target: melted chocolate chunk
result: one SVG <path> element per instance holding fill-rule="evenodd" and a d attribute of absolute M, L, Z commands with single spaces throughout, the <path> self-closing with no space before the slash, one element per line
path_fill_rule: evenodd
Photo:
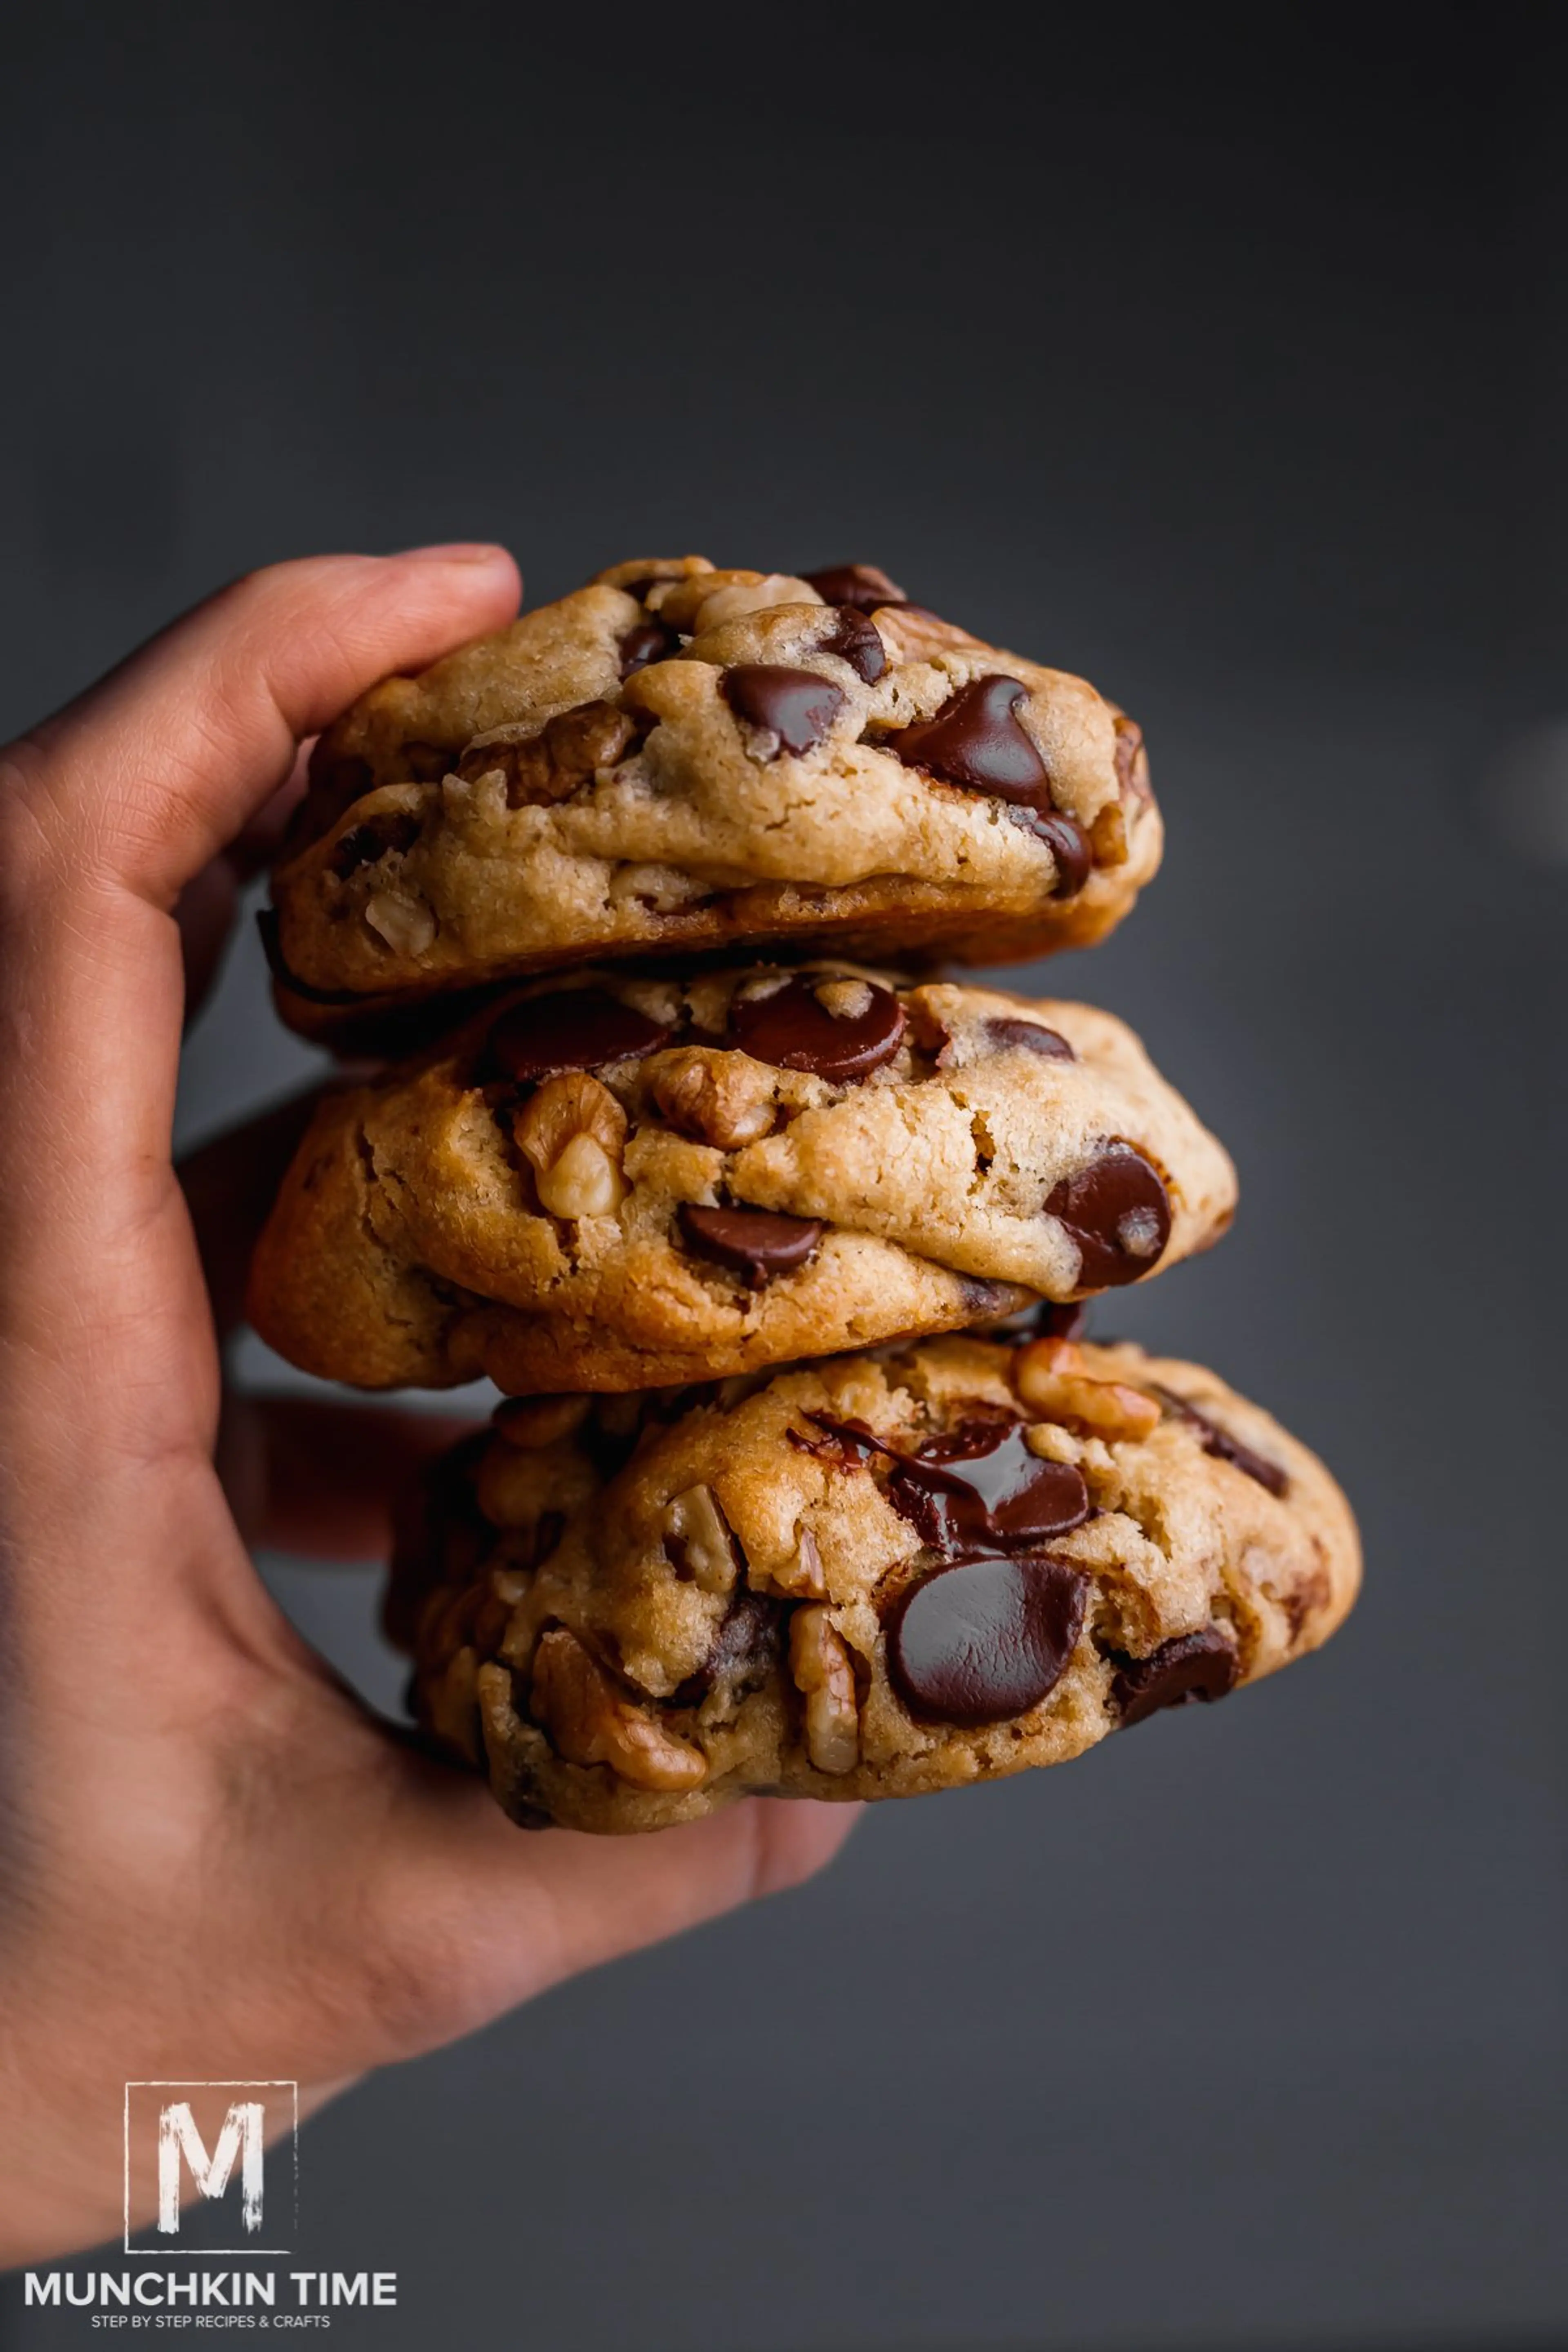
<path fill-rule="evenodd" d="M 742 1276 L 751 1289 L 761 1289 L 773 1276 L 797 1269 L 813 1255 L 825 1230 L 820 1221 L 761 1211 L 682 1203 L 678 1219 L 688 1243 L 700 1255 Z"/>
<path fill-rule="evenodd" d="M 876 983 L 865 982 L 870 1000 L 864 1012 L 843 1017 L 834 1015 L 821 1002 L 816 991 L 831 981 L 801 976 L 768 995 L 736 996 L 731 1003 L 726 1043 L 774 1067 L 806 1071 L 837 1083 L 863 1078 L 895 1056 L 906 1029 L 905 1014 L 895 994 Z"/>
<path fill-rule="evenodd" d="M 1208 1703 L 1227 1694 L 1235 1686 L 1239 1671 L 1237 1652 L 1231 1640 L 1216 1628 L 1211 1627 L 1165 1642 L 1145 1660 L 1124 1659 L 1112 1681 L 1111 1695 L 1125 1728 L 1164 1708 L 1194 1701 Z"/>
<path fill-rule="evenodd" d="M 1224 1430 L 1206 1414 L 1165 1388 L 1154 1384 L 1153 1392 L 1177 1417 L 1197 1429 L 1204 1452 L 1226 1462 L 1256 1481 L 1275 1496 L 1282 1497 L 1289 1491 L 1289 1476 L 1280 1466 L 1256 1453 L 1242 1441 Z"/>
<path fill-rule="evenodd" d="M 921 767 L 946 782 L 1047 812 L 1050 810 L 1049 777 L 1037 745 L 1016 717 L 1017 707 L 1026 699 L 1027 689 L 1018 679 L 992 674 L 961 688 L 933 719 L 889 734 L 885 744 L 906 764 Z"/>
<path fill-rule="evenodd" d="M 919 1529 L 924 1542 L 951 1559 L 984 1556 L 994 1546 L 1005 1549 L 1032 1548 L 1083 1523 L 1089 1515 L 1089 1491 L 1077 1467 L 1037 1457 L 1025 1444 L 1022 1424 L 997 1418 L 963 1423 L 959 1430 L 921 1448 L 916 1456 L 899 1458 L 888 1483 L 888 1500 Z M 962 1475 L 944 1465 L 961 1460 L 965 1466 Z"/>
<path fill-rule="evenodd" d="M 1163 1179 L 1142 1154 L 1122 1140 L 1114 1140 L 1103 1147 L 1089 1166 L 1058 1183 L 1045 1202 L 1047 1213 L 1058 1218 L 1079 1246 L 1079 1287 L 1103 1288 L 1130 1283 L 1152 1270 L 1164 1252 L 1171 1234 L 1171 1204 Z"/>
<path fill-rule="evenodd" d="M 987 1019 L 984 1024 L 985 1035 L 1000 1048 L 1021 1048 L 1044 1057 L 1073 1061 L 1077 1057 L 1068 1041 L 1053 1029 L 1026 1019 L 1000 1016 Z"/>
<path fill-rule="evenodd" d="M 809 1416 L 837 1447 L 846 1462 L 876 1451 L 893 1465 L 886 1487 L 888 1499 L 917 1529 L 925 1544 L 950 1560 L 985 1557 L 994 1550 L 1030 1549 L 1084 1523 L 1090 1512 L 1087 1486 L 1077 1467 L 1036 1456 L 1025 1444 L 1023 1422 L 1002 1411 L 986 1411 L 972 1417 L 909 1454 L 881 1440 L 863 1423 Z M 963 1463 L 962 1474 L 948 1465 Z"/>
<path fill-rule="evenodd" d="M 1030 811 L 1026 819 L 1028 828 L 1047 844 L 1057 863 L 1058 874 L 1050 896 L 1059 898 L 1074 898 L 1082 888 L 1093 868 L 1093 850 L 1086 831 L 1071 817 L 1061 813 Z"/>
<path fill-rule="evenodd" d="M 843 658 L 867 685 L 874 682 L 883 674 L 887 665 L 886 648 L 879 634 L 866 614 L 848 604 L 837 609 L 831 632 L 819 641 L 819 650 Z"/>
<path fill-rule="evenodd" d="M 889 1679 L 910 1714 L 924 1719 L 977 1727 L 1024 1714 L 1043 1700 L 1061 1677 L 1082 1626 L 1089 1579 L 1069 1563 L 1047 1557 L 1001 1557 L 941 1568 L 905 1589 L 887 1623 Z"/>
<path fill-rule="evenodd" d="M 672 1042 L 672 1031 L 600 989 L 587 988 L 531 998 L 510 1007 L 493 1026 L 488 1041 L 487 1062 L 489 1073 L 523 1084 L 564 1072 L 595 1069 L 620 1060 L 643 1056 Z"/>
<path fill-rule="evenodd" d="M 331 871 L 340 878 L 346 878 L 360 867 L 395 853 L 405 853 L 418 840 L 422 828 L 418 815 L 411 811 L 397 811 L 374 817 L 348 831 L 334 846 L 331 861 Z"/>
<path fill-rule="evenodd" d="M 679 650 L 679 635 L 653 617 L 634 625 L 620 641 L 620 675 L 623 680 L 642 667 L 671 656 Z"/>
<path fill-rule="evenodd" d="M 852 606 L 867 613 L 881 606 L 899 605 L 906 602 L 904 593 L 879 568 L 871 565 L 846 564 L 800 575 L 828 604 Z"/>
<path fill-rule="evenodd" d="M 742 719 L 776 736 L 780 749 L 800 756 L 812 749 L 825 737 L 847 699 L 841 689 L 814 671 L 783 666 L 745 664 L 731 667 L 722 674 L 721 690 L 731 709 Z"/>
<path fill-rule="evenodd" d="M 1089 1302 L 1082 1300 L 1064 1302 L 1047 1301 L 1042 1302 L 1035 1313 L 1033 1333 L 1034 1337 L 1055 1337 L 1077 1339 L 1082 1336 L 1088 1325 Z"/>
<path fill-rule="evenodd" d="M 758 1681 L 776 1662 L 780 1654 L 784 1606 L 771 1596 L 756 1593 L 742 1586 L 735 1591 L 704 1664 L 677 1687 L 668 1704 L 681 1706 L 699 1706 L 720 1681 L 745 1684 Z"/>

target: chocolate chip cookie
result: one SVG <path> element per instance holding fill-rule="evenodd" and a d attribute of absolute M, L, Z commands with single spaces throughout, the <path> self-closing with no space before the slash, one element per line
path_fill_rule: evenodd
<path fill-rule="evenodd" d="M 275 876 L 270 941 L 285 1017 L 323 1036 L 426 997 L 608 957 L 675 958 L 739 947 L 996 963 L 1095 940 L 1118 921 L 1158 866 L 1163 837 L 1139 729 L 1083 681 L 994 648 L 920 606 L 869 565 L 792 576 L 716 569 L 697 558 L 627 563 L 412 677 L 384 680 L 325 732 L 313 755 L 310 784 Z"/>
<path fill-rule="evenodd" d="M 306 1370 L 363 1386 L 447 1385 L 484 1373 L 510 1392 L 621 1390 L 710 1379 L 882 1340 L 996 1320 L 1039 1295 L 1061 1301 L 1140 1279 L 1211 1244 L 1230 1221 L 1236 1192 L 1232 1163 L 1117 1019 L 1090 1008 L 829 964 L 662 979 L 609 971 L 531 984 L 492 1007 L 433 1054 L 325 1099 L 285 1181 L 254 1262 L 249 1309 L 260 1335 Z"/>
<path fill-rule="evenodd" d="M 1359 1582 L 1359 1540 L 1346 1501 L 1321 1464 L 1264 1413 L 1196 1366 L 1053 1337 L 1018 1345 L 950 1337 L 672 1396 L 513 1401 L 445 1464 L 418 1525 L 405 1531 L 388 1601 L 388 1630 L 416 1655 L 416 1712 L 429 1732 L 484 1770 L 514 1819 L 600 1832 L 647 1831 L 693 1819 L 749 1792 L 843 1799 L 917 1795 L 1060 1761 L 1165 1708 L 1215 1699 L 1319 1646 L 1349 1612 Z"/>

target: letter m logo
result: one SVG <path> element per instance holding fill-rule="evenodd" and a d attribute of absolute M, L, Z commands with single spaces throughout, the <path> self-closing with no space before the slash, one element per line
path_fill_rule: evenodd
<path fill-rule="evenodd" d="M 159 2200 L 157 2227 L 161 2233 L 176 2236 L 180 2231 L 182 2161 L 188 2168 L 194 2188 L 201 2198 L 222 2198 L 238 2158 L 241 2165 L 241 2215 L 244 2231 L 253 2236 L 260 2231 L 263 2219 L 265 2107 L 258 2101 L 238 2102 L 228 2106 L 214 2149 L 209 2156 L 197 2126 L 188 2100 L 164 2104 L 160 2117 L 158 2163 Z"/>
<path fill-rule="evenodd" d="M 291 2250 L 280 2238 L 293 2233 L 268 2207 L 287 2206 L 291 2224 L 297 2201 L 297 2085 L 291 2082 L 227 2083 L 127 2083 L 125 2103 L 125 2241 L 127 2252 L 175 2253 L 188 2231 L 193 2209 L 205 2203 L 223 2208 L 230 2225 L 217 2233 L 242 2242 L 209 2246 L 205 2231 L 187 2251 L 206 2252 L 282 2253 Z M 132 2236 L 152 2222 L 155 2242 L 132 2247 Z M 268 2160 L 277 2174 L 274 2195 L 268 2198 Z"/>

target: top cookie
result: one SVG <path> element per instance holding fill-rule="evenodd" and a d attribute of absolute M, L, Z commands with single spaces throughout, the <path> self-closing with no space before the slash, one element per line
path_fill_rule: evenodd
<path fill-rule="evenodd" d="M 626 563 L 411 677 L 383 680 L 323 735 L 275 881 L 271 943 L 284 1017 L 311 1034 L 344 1032 L 363 1013 L 608 956 L 678 956 L 748 946 L 996 962 L 1094 941 L 1119 920 L 1158 866 L 1163 836 L 1137 727 L 1082 680 L 997 650 L 915 604 L 872 566 L 847 566 L 803 577 L 725 571 L 694 557 Z"/>

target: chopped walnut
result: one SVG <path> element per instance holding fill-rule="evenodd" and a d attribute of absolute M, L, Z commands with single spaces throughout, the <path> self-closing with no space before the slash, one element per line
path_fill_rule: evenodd
<path fill-rule="evenodd" d="M 496 1432 L 509 1445 L 529 1452 L 545 1449 L 576 1432 L 589 1411 L 591 1399 L 584 1395 L 542 1395 L 508 1399 L 496 1410 L 492 1424 Z"/>
<path fill-rule="evenodd" d="M 735 1584 L 738 1565 L 733 1538 L 716 1496 L 707 1485 L 697 1485 L 674 1496 L 667 1507 L 662 1522 L 667 1549 L 676 1568 L 709 1593 L 728 1593 Z"/>
<path fill-rule="evenodd" d="M 789 1656 L 792 1677 L 805 1697 L 805 1741 L 810 1762 L 820 1771 L 837 1776 L 852 1770 L 859 1758 L 859 1735 L 855 1677 L 847 1646 L 832 1624 L 826 1608 L 814 1605 L 796 1610 L 790 1622 Z"/>
<path fill-rule="evenodd" d="M 705 633 L 745 615 L 784 604 L 818 604 L 821 598 L 803 580 L 788 575 L 766 575 L 746 583 L 717 587 L 700 600 L 691 625 L 694 634 Z"/>
<path fill-rule="evenodd" d="M 406 957 L 417 957 L 426 951 L 436 938 L 437 921 L 430 907 L 420 898 L 385 890 L 372 893 L 364 905 L 363 921 L 395 953 Z"/>
<path fill-rule="evenodd" d="M 534 1170 L 540 1201 L 549 1213 L 568 1219 L 614 1214 L 627 1192 L 620 1164 L 627 1127 L 626 1115 L 610 1091 L 589 1072 L 567 1072 L 544 1080 L 513 1115 L 513 1139 Z"/>
<path fill-rule="evenodd" d="M 790 1598 L 804 1601 L 819 1601 L 826 1597 L 827 1586 L 819 1548 L 811 1529 L 798 1526 L 795 1549 L 788 1557 L 771 1565 L 767 1579 L 772 1587 Z"/>
<path fill-rule="evenodd" d="M 508 805 L 514 808 L 556 803 L 568 797 L 601 771 L 615 766 L 626 754 L 637 735 L 637 722 L 628 713 L 605 701 L 593 701 L 555 716 L 537 733 L 520 740 L 500 732 L 476 739 L 463 753 L 457 772 L 467 780 L 497 771 L 506 778 Z"/>
<path fill-rule="evenodd" d="M 651 1713 L 626 1697 L 570 1631 L 557 1626 L 542 1636 L 533 1660 L 531 1710 L 565 1761 L 581 1765 L 605 1764 L 631 1785 L 651 1790 L 677 1792 L 695 1788 L 707 1777 L 707 1762 L 699 1750 L 667 1729 Z"/>
<path fill-rule="evenodd" d="M 1081 1458 L 1082 1447 L 1079 1439 L 1055 1423 L 1043 1423 L 1026 1426 L 1024 1439 L 1027 1450 L 1038 1458 L 1076 1465 Z"/>
<path fill-rule="evenodd" d="M 769 1133 L 775 1120 L 775 1103 L 772 1085 L 755 1086 L 756 1070 L 739 1056 L 697 1048 L 685 1048 L 660 1055 L 658 1068 L 650 1074 L 650 1093 L 662 1116 L 678 1130 L 722 1150 L 737 1149 Z"/>
<path fill-rule="evenodd" d="M 1097 867 L 1112 868 L 1126 863 L 1129 854 L 1129 845 L 1125 815 L 1121 802 L 1112 802 L 1102 808 L 1094 819 L 1089 835 L 1093 861 Z"/>
<path fill-rule="evenodd" d="M 1157 1401 L 1130 1385 L 1094 1379 L 1085 1370 L 1081 1351 L 1074 1341 L 1048 1336 L 1020 1348 L 1013 1360 L 1012 1378 L 1018 1397 L 1029 1411 L 1089 1434 L 1110 1441 L 1146 1438 L 1158 1424 L 1163 1413 Z"/>
<path fill-rule="evenodd" d="M 869 1012 L 873 1001 L 870 984 L 863 979 L 843 977 L 816 983 L 812 993 L 832 1018 L 850 1021 L 861 1019 Z"/>

